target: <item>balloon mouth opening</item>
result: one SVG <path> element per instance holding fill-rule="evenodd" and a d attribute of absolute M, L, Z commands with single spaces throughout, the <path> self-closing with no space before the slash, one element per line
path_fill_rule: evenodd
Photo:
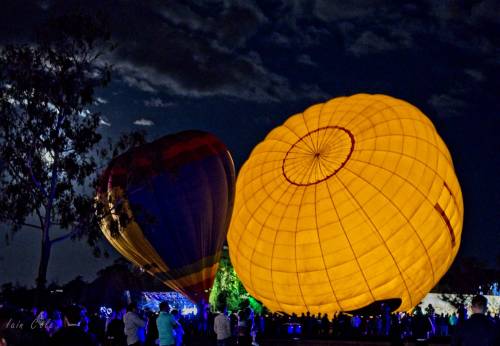
<path fill-rule="evenodd" d="M 393 312 L 397 310 L 401 306 L 402 300 L 399 298 L 390 298 L 392 299 L 379 300 L 375 301 L 367 306 L 357 309 L 349 311 L 346 311 L 346 313 L 354 315 L 359 315 L 370 316 L 381 315 L 385 313 L 387 308 L 389 309 L 389 312 Z"/>
<path fill-rule="evenodd" d="M 299 138 L 290 148 L 287 152 L 282 162 L 282 172 L 287 181 L 292 184 L 298 186 L 305 186 L 317 184 L 326 180 L 333 176 L 347 164 L 353 152 L 355 141 L 353 134 L 346 128 L 338 126 L 325 126 L 309 132 L 305 135 Z"/>

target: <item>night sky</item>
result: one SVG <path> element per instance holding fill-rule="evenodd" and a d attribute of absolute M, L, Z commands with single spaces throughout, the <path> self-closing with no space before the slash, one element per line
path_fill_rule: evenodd
<path fill-rule="evenodd" d="M 500 251 L 500 154 L 500 34 L 500 1 L 481 0 L 413 1 L 312 1 L 223 1 L 213 0 L 176 2 L 156 1 L 79 1 L 57 0 L 52 1 L 0 0 L 0 44 L 32 42 L 34 29 L 51 17 L 79 9 L 90 12 L 101 12 L 108 16 L 113 37 L 119 47 L 108 57 L 115 67 L 114 80 L 108 88 L 99 91 L 96 107 L 103 113 L 101 132 L 115 138 L 122 132 L 140 129 L 146 130 L 150 139 L 187 129 L 200 129 L 214 133 L 229 146 L 238 169 L 254 147 L 273 128 L 290 116 L 314 104 L 334 97 L 359 93 L 382 93 L 406 100 L 419 108 L 432 120 L 451 152 L 464 197 L 465 215 L 460 256 L 475 256 L 494 266 Z M 38 262 L 39 240 L 35 231 L 25 230 L 15 235 L 10 245 L 0 242 L 0 283 L 11 281 L 33 285 Z M 119 255 L 111 249 L 111 259 L 95 259 L 86 243 L 68 242 L 55 245 L 47 279 L 63 283 L 80 274 L 86 279 L 92 279 L 98 269 L 110 264 Z M 3 238 L 7 227 L 1 227 L 0 234 Z"/>

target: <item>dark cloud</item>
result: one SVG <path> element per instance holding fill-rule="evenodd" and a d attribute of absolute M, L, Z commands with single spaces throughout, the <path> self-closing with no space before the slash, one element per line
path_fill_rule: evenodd
<path fill-rule="evenodd" d="M 101 116 L 101 118 L 99 122 L 100 125 L 103 126 L 110 127 L 112 125 L 108 118 L 104 116 Z"/>
<path fill-rule="evenodd" d="M 484 80 L 485 76 L 484 75 L 481 71 L 474 69 L 466 69 L 464 72 L 469 76 L 475 80 L 477 81 L 481 81 Z"/>
<path fill-rule="evenodd" d="M 278 32 L 274 32 L 269 35 L 267 39 L 269 42 L 278 46 L 285 47 L 291 47 L 292 43 L 290 38 L 285 35 Z"/>
<path fill-rule="evenodd" d="M 398 46 L 392 42 L 383 37 L 376 34 L 371 31 L 365 31 L 349 46 L 347 50 L 354 55 L 359 56 L 366 54 L 377 53 L 385 51 L 392 50 L 396 49 Z"/>
<path fill-rule="evenodd" d="M 166 108 L 171 107 L 175 105 L 175 103 L 166 101 L 158 97 L 153 97 L 148 99 L 143 101 L 143 102 L 146 107 L 161 108 Z"/>
<path fill-rule="evenodd" d="M 343 2 L 323 0 L 307 1 L 303 0 L 266 2 L 213 0 L 174 2 L 151 1 L 146 4 L 130 1 L 117 1 L 79 0 L 70 2 L 59 0 L 36 2 L 22 1 L 8 3 L 0 14 L 0 40 L 25 40 L 30 30 L 48 17 L 77 8 L 84 8 L 91 12 L 100 11 L 109 15 L 111 29 L 118 46 L 111 57 L 119 79 L 130 87 L 160 98 L 165 95 L 199 98 L 217 96 L 263 103 L 290 100 L 320 100 L 335 94 L 335 88 L 325 85 L 322 75 L 295 73 L 294 69 L 324 68 L 326 60 L 334 65 L 344 57 L 362 59 L 366 57 L 409 51 L 421 56 L 423 49 L 458 49 L 474 59 L 497 65 L 500 42 L 500 33 L 498 21 L 493 13 L 498 13 L 498 2 L 487 0 L 471 2 L 453 1 L 390 2 L 379 0 L 356 0 Z M 471 80 L 478 82 L 487 74 L 483 67 L 478 67 L 469 61 L 457 61 L 462 80 L 454 81 L 461 88 L 467 88 Z M 431 92 L 435 104 L 441 95 L 448 95 L 449 85 L 442 85 Z M 341 77 L 334 76 L 339 86 Z M 376 86 L 385 84 L 382 79 Z M 311 79 L 317 75 L 317 81 Z"/>
<path fill-rule="evenodd" d="M 268 20 L 257 5 L 244 1 L 216 1 L 173 3 L 168 4 L 158 1 L 146 4 L 133 2 L 113 1 L 75 1 L 70 4 L 60 0 L 51 3 L 47 2 L 40 6 L 31 2 L 20 2 L 8 7 L 3 16 L 8 38 L 18 40 L 29 35 L 25 32 L 14 34 L 21 25 L 28 31 L 48 17 L 48 13 L 55 14 L 75 9 L 84 8 L 88 12 L 101 11 L 109 15 L 113 37 L 119 44 L 111 59 L 123 81 L 130 86 L 149 93 L 166 93 L 189 97 L 224 96 L 262 102 L 278 101 L 289 97 L 309 99 L 310 95 L 302 94 L 305 89 L 302 84 L 292 85 L 287 78 L 270 70 L 261 60 L 258 52 L 254 51 L 247 43 L 262 27 L 267 26 Z M 13 14 L 18 14 L 21 20 L 17 23 L 11 19 L 6 19 Z M 20 15 L 31 12 L 29 17 Z"/>
<path fill-rule="evenodd" d="M 137 126 L 147 126 L 145 127 L 153 126 L 154 124 L 154 122 L 152 120 L 144 118 L 140 118 L 140 119 L 135 120 L 133 124 Z"/>
<path fill-rule="evenodd" d="M 297 57 L 297 62 L 301 64 L 313 66 L 317 66 L 317 65 L 312 59 L 309 55 L 306 54 L 302 54 Z"/>
<path fill-rule="evenodd" d="M 314 14 L 319 18 L 325 21 L 335 21 L 350 20 L 369 17 L 373 16 L 376 12 L 380 12 L 381 9 L 385 9 L 388 4 L 383 1 L 362 0 L 340 1 L 319 0 L 315 1 Z"/>
<path fill-rule="evenodd" d="M 429 104 L 434 107 L 437 112 L 438 116 L 446 118 L 447 117 L 454 117 L 463 115 L 463 111 L 466 106 L 466 104 L 461 97 L 456 96 L 452 94 L 436 94 L 431 96 L 429 100 Z"/>
<path fill-rule="evenodd" d="M 101 97 L 97 97 L 95 101 L 95 104 L 99 105 L 100 104 L 107 104 L 108 102 L 108 100 Z"/>
<path fill-rule="evenodd" d="M 79 0 L 70 2 L 59 0 L 36 2 L 22 1 L 8 3 L 0 14 L 1 39 L 24 40 L 33 27 L 40 24 L 50 15 L 55 15 L 77 8 L 84 8 L 92 13 L 100 11 L 109 15 L 111 30 L 118 47 L 110 57 L 116 69 L 116 77 L 128 86 L 159 98 L 167 95 L 195 98 L 217 96 L 263 103 L 296 100 L 318 101 L 337 93 L 335 87 L 342 85 L 342 75 L 335 77 L 335 86 L 318 72 L 309 74 L 295 72 L 295 68 L 321 71 L 326 66 L 346 64 L 344 57 L 358 59 L 407 51 L 417 56 L 430 47 L 436 50 L 458 49 L 473 59 L 497 66 L 500 34 L 498 21 L 493 13 L 498 10 L 498 2 L 488 0 L 470 2 L 452 1 L 390 2 L 379 0 L 356 0 L 343 2 L 322 0 L 308 1 L 303 0 L 266 2 L 213 0 L 174 2 L 151 1 L 146 4 L 130 1 L 117 1 Z M 446 85 L 447 77 L 429 94 L 435 104 L 447 94 L 450 87 L 466 89 L 472 80 L 479 82 L 488 75 L 483 67 L 474 66 L 474 61 L 457 61 L 460 76 L 451 85 Z M 378 89 L 387 82 L 380 80 L 375 85 Z"/>
<path fill-rule="evenodd" d="M 436 1 L 428 0 L 414 3 L 406 2 L 390 2 L 378 0 L 359 0 L 340 2 L 324 0 L 317 0 L 313 12 L 315 16 L 324 22 L 340 27 L 346 42 L 346 50 L 358 55 L 375 52 L 379 49 L 413 48 L 419 49 L 430 40 L 436 42 L 445 42 L 450 45 L 462 49 L 468 50 L 476 54 L 497 54 L 500 41 L 500 25 L 497 14 L 500 13 L 500 5 L 498 1 L 487 0 L 471 2 L 457 1 Z M 366 31 L 365 27 L 370 27 L 370 31 Z"/>
<path fill-rule="evenodd" d="M 113 58 L 116 67 L 126 83 L 147 92 L 166 92 L 177 95 L 193 97 L 212 96 L 225 96 L 261 102 L 279 101 L 289 98 L 311 98 L 302 84 L 292 85 L 286 77 L 269 69 L 263 62 L 259 53 L 246 43 L 268 23 L 268 19 L 256 5 L 251 5 L 247 2 L 229 2 L 230 5 L 213 1 L 210 6 L 219 10 L 210 11 L 205 7 L 182 5 L 152 7 L 151 11 L 159 15 L 124 26 L 115 25 L 115 34 L 121 43 Z M 147 19 L 149 25 L 143 25 Z"/>

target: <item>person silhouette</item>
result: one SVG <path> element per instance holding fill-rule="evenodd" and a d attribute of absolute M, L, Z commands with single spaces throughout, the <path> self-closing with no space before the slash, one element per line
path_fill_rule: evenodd
<path fill-rule="evenodd" d="M 472 300 L 471 305 L 471 309 L 473 313 L 468 320 L 463 321 L 461 324 L 458 324 L 455 332 L 452 338 L 451 346 L 494 346 L 500 344 L 499 336 L 494 324 L 485 314 L 487 310 L 487 305 L 488 303 L 486 297 L 477 294 Z"/>

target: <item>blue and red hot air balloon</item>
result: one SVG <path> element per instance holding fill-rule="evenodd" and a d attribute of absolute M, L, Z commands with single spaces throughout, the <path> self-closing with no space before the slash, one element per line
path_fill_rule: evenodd
<path fill-rule="evenodd" d="M 196 301 L 206 298 L 214 280 L 232 211 L 235 179 L 234 165 L 230 153 L 224 144 L 212 134 L 200 131 L 186 131 L 163 137 L 155 141 L 133 149 L 113 159 L 103 175 L 97 197 L 108 210 L 108 216 L 101 221 L 103 233 L 113 246 L 126 258 L 158 278 L 168 286 Z M 118 232 L 113 232 L 113 225 L 118 225 Z"/>

